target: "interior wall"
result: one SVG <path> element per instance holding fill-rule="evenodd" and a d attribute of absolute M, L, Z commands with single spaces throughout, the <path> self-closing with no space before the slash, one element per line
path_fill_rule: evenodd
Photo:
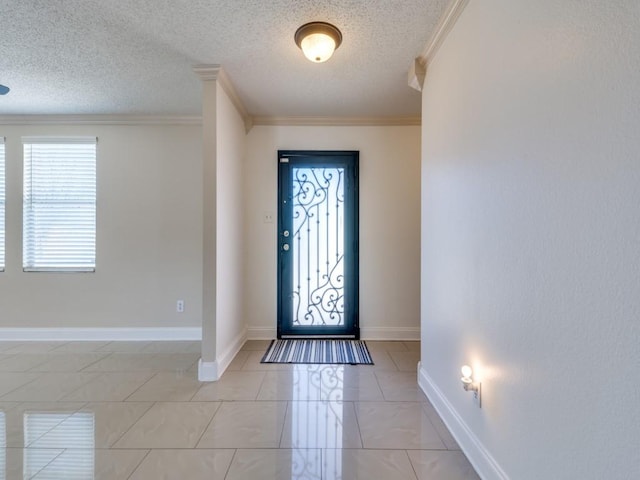
<path fill-rule="evenodd" d="M 640 357 L 640 248 L 640 170 L 640 125 L 640 3 L 634 0 L 603 2 L 596 0 L 489 0 L 470 2 L 429 67 L 423 92 L 422 229 L 422 322 L 421 383 L 484 478 L 541 479 L 639 478 L 638 438 L 640 391 L 635 384 Z M 461 386 L 459 368 L 470 363 L 482 385 L 482 409 Z"/>
<path fill-rule="evenodd" d="M 15 125 L 1 125 L 0 136 L 6 137 L 6 272 L 0 272 L 0 328 L 104 327 L 200 327 L 202 315 L 202 193 L 201 183 L 202 161 L 202 135 L 200 126 Z M 97 247 L 96 272 L 80 274 L 22 273 L 22 151 L 21 136 L 98 136 L 97 159 Z M 185 313 L 176 313 L 177 299 L 185 300 Z"/>
<path fill-rule="evenodd" d="M 216 356 L 222 364 L 230 362 L 246 338 L 246 325 L 243 315 L 243 305 L 245 292 L 243 288 L 243 280 L 244 212 L 243 167 L 246 149 L 246 135 L 243 120 L 223 89 L 217 87 L 217 151 L 216 198 L 217 220 L 216 230 L 217 240 L 217 250 L 216 337 Z"/>
<path fill-rule="evenodd" d="M 245 313 L 251 338 L 274 338 L 276 330 L 277 294 L 277 150 L 282 149 L 315 150 L 360 150 L 360 325 L 363 338 L 419 339 L 419 309 L 420 201 L 420 128 L 416 126 L 392 127 L 350 127 L 255 126 L 247 136 L 248 147 L 245 171 Z M 264 215 L 272 215 L 273 221 L 267 222 Z"/>

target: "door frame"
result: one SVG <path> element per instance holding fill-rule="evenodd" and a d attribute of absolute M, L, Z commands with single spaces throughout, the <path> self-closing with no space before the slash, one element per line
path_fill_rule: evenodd
<path fill-rule="evenodd" d="M 359 151 L 347 150 L 343 151 L 329 150 L 278 150 L 278 195 L 277 250 L 277 338 L 345 338 L 360 339 L 359 312 Z M 345 186 L 344 190 L 345 200 L 344 221 L 345 225 L 344 252 L 345 279 L 344 290 L 344 306 L 345 324 L 343 328 L 335 327 L 333 333 L 327 333 L 327 327 L 322 326 L 312 327 L 296 327 L 292 325 L 292 303 L 290 294 L 285 290 L 285 280 L 293 278 L 292 261 L 286 262 L 287 252 L 283 250 L 284 244 L 293 240 L 282 235 L 285 230 L 291 231 L 291 214 L 287 219 L 287 214 L 291 212 L 290 173 L 292 165 L 311 166 L 315 164 L 341 167 L 345 167 Z M 283 198 L 284 191 L 290 192 Z M 347 206 L 347 196 L 349 201 Z"/>

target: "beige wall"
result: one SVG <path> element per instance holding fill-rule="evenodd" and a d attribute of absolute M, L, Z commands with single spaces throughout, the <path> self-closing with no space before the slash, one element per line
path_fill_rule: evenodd
<path fill-rule="evenodd" d="M 200 126 L 109 126 L 87 125 L 65 126 L 13 126 L 1 125 L 0 136 L 6 137 L 7 204 L 6 215 L 6 271 L 0 274 L 0 328 L 55 327 L 200 327 L 202 313 L 202 191 L 201 186 L 202 158 L 202 139 Z M 22 154 L 21 135 L 89 135 L 98 137 L 97 164 L 97 268 L 94 274 L 22 273 Z M 177 299 L 185 300 L 185 313 L 176 313 Z"/>
<path fill-rule="evenodd" d="M 244 263 L 243 252 L 244 239 L 243 230 L 243 208 L 244 202 L 243 179 L 243 169 L 246 147 L 246 137 L 243 120 L 222 88 L 217 88 L 217 186 L 216 197 L 217 219 L 217 263 L 216 324 L 216 358 L 224 370 L 246 338 L 246 326 L 243 314 L 244 291 L 243 286 L 243 267 Z"/>
<path fill-rule="evenodd" d="M 419 265 L 420 127 L 300 127 L 256 126 L 249 132 L 245 172 L 245 315 L 249 329 L 249 336 L 255 338 L 274 338 L 276 328 L 277 256 L 276 244 L 277 232 L 277 149 L 318 150 L 360 150 L 360 319 L 363 338 L 419 338 Z M 274 215 L 274 223 L 264 223 L 265 212 Z"/>
<path fill-rule="evenodd" d="M 276 324 L 276 223 L 263 223 L 264 212 L 276 213 L 276 149 L 354 149 L 360 151 L 361 304 L 360 311 L 363 336 L 382 338 L 418 338 L 419 271 L 416 259 L 419 254 L 419 127 L 256 127 L 246 136 L 241 119 L 222 89 L 215 86 L 212 107 L 220 122 L 215 135 L 208 134 L 217 161 L 212 172 L 203 171 L 203 126 L 113 126 L 81 125 L 1 126 L 0 134 L 7 138 L 7 268 L 0 276 L 0 328 L 117 328 L 200 327 L 209 316 L 203 314 L 203 290 L 212 310 L 212 331 L 204 360 L 221 361 L 249 325 L 250 337 L 273 338 Z M 97 272 L 91 275 L 23 273 L 21 267 L 21 207 L 22 159 L 20 137 L 28 135 L 96 135 L 98 139 L 98 193 Z M 207 224 L 213 236 L 215 258 L 206 269 L 203 232 Z M 175 301 L 185 300 L 185 314 L 175 312 Z M 203 188 L 207 181 L 216 185 L 207 195 Z M 216 281 L 205 281 L 208 269 Z M 213 210 L 203 211 L 208 203 Z"/>
<path fill-rule="evenodd" d="M 640 479 L 639 435 L 640 417 L 640 389 L 635 385 L 640 363 L 640 161 L 640 109 L 640 4 L 635 0 L 604 2 L 597 0 L 490 0 L 470 2 L 429 68 L 423 92 L 422 287 L 422 384 L 485 479 Z M 483 404 L 481 410 L 461 387 L 459 368 L 464 362 L 473 365 L 482 384 Z"/>
<path fill-rule="evenodd" d="M 219 379 L 246 339 L 246 329 L 243 312 L 243 169 L 246 141 L 243 119 L 218 81 L 219 68 L 212 68 L 212 72 L 203 77 L 203 168 L 202 175 L 203 197 L 203 273 L 202 280 L 203 302 L 201 358 L 199 364 L 198 378 L 202 381 L 214 381 Z"/>

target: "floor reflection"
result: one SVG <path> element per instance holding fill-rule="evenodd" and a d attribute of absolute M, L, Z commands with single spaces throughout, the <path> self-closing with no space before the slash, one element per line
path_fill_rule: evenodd
<path fill-rule="evenodd" d="M 94 478 L 95 464 L 95 415 L 90 412 L 57 412 L 25 411 L 21 417 L 0 411 L 0 480 L 7 480 L 11 478 L 29 478 L 48 464 L 56 466 L 54 470 L 63 473 L 60 478 L 89 480 Z M 20 421 L 22 422 L 23 444 L 21 450 L 17 445 L 11 450 L 12 458 L 8 459 L 7 423 L 12 422 L 19 423 L 12 428 L 18 427 Z M 16 456 L 22 454 L 22 465 Z"/>
<path fill-rule="evenodd" d="M 293 383 L 293 400 L 290 405 L 291 411 L 291 431 L 292 447 L 297 448 L 330 448 L 326 452 L 325 464 L 334 472 L 342 472 L 342 454 L 344 430 L 344 365 L 297 365 L 292 369 Z M 309 472 L 310 463 L 304 461 L 303 454 L 299 458 L 292 456 L 291 479 L 314 478 L 315 472 Z M 322 402 L 308 401 L 312 399 L 324 400 Z"/>

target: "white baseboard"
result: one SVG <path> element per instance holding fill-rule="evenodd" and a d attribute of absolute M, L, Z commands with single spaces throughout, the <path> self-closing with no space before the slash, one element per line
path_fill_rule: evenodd
<path fill-rule="evenodd" d="M 392 341 L 420 341 L 420 327 L 361 327 L 361 337 L 363 340 Z"/>
<path fill-rule="evenodd" d="M 236 337 L 222 354 L 217 356 L 218 372 L 218 378 L 220 378 L 237 354 L 240 351 L 247 339 L 247 329 L 245 328 L 240 334 L 236 336 Z"/>
<path fill-rule="evenodd" d="M 160 327 L 158 328 L 0 328 L 0 340 L 5 341 L 173 341 L 196 341 L 202 338 L 202 327 Z"/>
<path fill-rule="evenodd" d="M 216 381 L 219 379 L 218 370 L 218 366 L 217 362 L 203 362 L 202 359 L 199 359 L 198 364 L 198 380 L 202 382 L 207 382 Z"/>
<path fill-rule="evenodd" d="M 276 327 L 248 327 L 247 332 L 247 338 L 250 340 L 271 340 L 276 338 L 277 332 Z"/>
<path fill-rule="evenodd" d="M 245 328 L 231 343 L 227 349 L 220 355 L 218 355 L 218 359 L 213 362 L 205 362 L 200 359 L 198 363 L 198 379 L 202 382 L 210 382 L 219 380 L 229 365 L 243 346 L 247 339 L 247 329 Z"/>
<path fill-rule="evenodd" d="M 429 399 L 462 450 L 480 477 L 484 480 L 509 480 L 509 478 L 486 448 L 456 411 L 443 393 L 433 381 L 419 362 L 418 367 L 418 384 Z"/>
<path fill-rule="evenodd" d="M 77 328 L 61 327 L 59 328 L 0 328 L 0 341 L 169 341 L 173 340 L 190 341 L 202 340 L 202 327 L 163 327 L 103 328 Z M 361 331 L 361 338 L 365 340 L 403 340 L 420 341 L 420 327 L 364 327 Z M 248 339 L 255 340 L 275 339 L 277 334 L 275 327 L 249 327 L 231 344 L 236 345 L 242 337 L 242 343 Z M 229 353 L 232 347 L 228 349 Z"/>
<path fill-rule="evenodd" d="M 407 341 L 420 341 L 420 327 L 363 327 L 361 330 L 361 337 L 363 340 L 398 341 L 406 340 Z M 249 327 L 247 338 L 251 340 L 266 340 L 276 338 L 277 333 L 276 328 L 264 327 Z"/>

